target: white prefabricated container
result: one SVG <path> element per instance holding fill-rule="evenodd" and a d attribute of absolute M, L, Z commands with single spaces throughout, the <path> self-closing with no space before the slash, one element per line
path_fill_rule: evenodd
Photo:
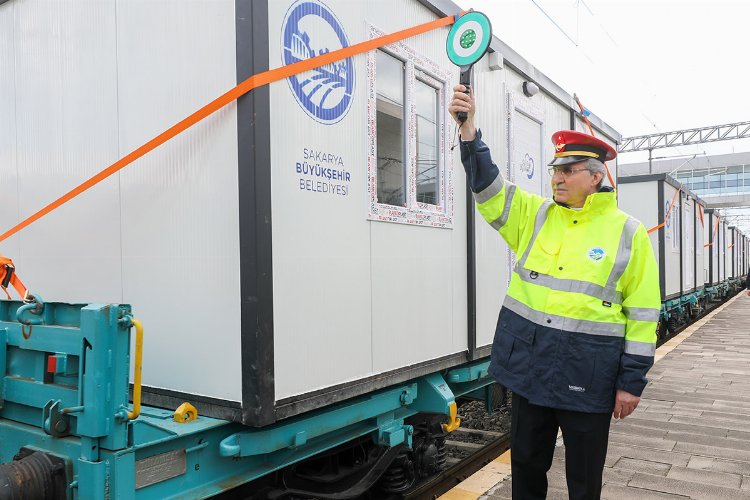
<path fill-rule="evenodd" d="M 739 230 L 734 226 L 729 226 L 727 229 L 729 233 L 727 240 L 728 245 L 727 250 L 727 255 L 728 253 L 730 263 L 729 268 L 729 277 L 733 279 L 740 275 L 738 273 L 740 267 L 739 256 Z"/>
<path fill-rule="evenodd" d="M 719 277 L 722 282 L 730 278 L 730 273 L 731 265 L 729 260 L 728 243 L 729 235 L 728 226 L 723 217 L 720 218 L 719 233 L 717 240 L 719 255 Z"/>
<path fill-rule="evenodd" d="M 726 229 L 726 225 L 715 209 L 707 209 L 706 228 L 706 244 L 709 251 L 709 260 L 708 267 L 709 277 L 708 284 L 714 286 L 723 282 L 726 278 L 726 238 L 725 233 Z"/>
<path fill-rule="evenodd" d="M 683 187 L 679 195 L 680 183 L 665 173 L 619 178 L 618 201 L 621 209 L 641 221 L 648 230 L 664 222 L 665 226 L 649 234 L 659 266 L 660 282 L 662 301 L 675 298 L 702 288 L 704 284 L 704 261 L 703 250 L 704 228 L 701 222 L 701 215 L 705 208 L 704 203 L 695 194 Z"/>
<path fill-rule="evenodd" d="M 143 376 L 145 404 L 168 407 L 192 401 L 202 414 L 259 426 L 488 355 L 514 258 L 500 238 L 475 212 L 467 191 L 452 122 L 445 108 L 459 73 L 445 55 L 446 27 L 420 36 L 254 90 L 2 244 L 1 253 L 13 258 L 24 281 L 47 301 L 129 303 L 146 328 Z M 6 189 L 0 201 L 0 227 L 10 227 L 253 74 L 459 12 L 459 6 L 445 1 L 246 0 L 80 1 L 64 0 L 53 2 L 9 1 L 0 6 L 0 176 Z M 520 187 L 542 195 L 550 193 L 546 166 L 553 153 L 549 136 L 576 123 L 572 98 L 497 38 L 491 47 L 495 54 L 474 66 L 479 122 L 498 166 Z M 592 114 L 598 136 L 615 144 L 620 135 Z M 400 147 L 389 148 L 394 121 L 401 124 Z M 527 98 L 521 86 L 531 79 L 542 89 Z M 407 166 L 395 177 L 391 165 Z"/>

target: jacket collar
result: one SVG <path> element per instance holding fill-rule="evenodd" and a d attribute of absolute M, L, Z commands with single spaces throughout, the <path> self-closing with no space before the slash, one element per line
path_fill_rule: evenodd
<path fill-rule="evenodd" d="M 617 200 L 616 193 L 610 186 L 604 186 L 599 192 L 591 194 L 587 197 L 581 210 L 575 210 L 571 209 L 565 204 L 558 203 L 558 205 L 566 209 L 568 209 L 563 212 L 573 214 L 589 214 L 606 212 L 617 208 Z"/>

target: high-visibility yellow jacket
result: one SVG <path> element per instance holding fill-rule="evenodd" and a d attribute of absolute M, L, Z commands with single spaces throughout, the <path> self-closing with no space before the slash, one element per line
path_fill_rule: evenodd
<path fill-rule="evenodd" d="M 537 405 L 583 412 L 609 412 L 613 410 L 615 389 L 622 389 L 639 397 L 647 382 L 645 375 L 653 364 L 656 338 L 656 326 L 661 308 L 658 268 L 646 230 L 641 223 L 618 209 L 614 192 L 599 192 L 588 196 L 582 210 L 574 210 L 518 188 L 502 177 L 478 131 L 475 141 L 461 143 L 461 157 L 479 211 L 488 223 L 500 233 L 515 254 L 517 259 L 495 333 L 490 371 L 497 381 Z"/>

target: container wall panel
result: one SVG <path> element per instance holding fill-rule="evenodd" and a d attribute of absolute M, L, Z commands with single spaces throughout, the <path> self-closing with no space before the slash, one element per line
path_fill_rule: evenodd
<path fill-rule="evenodd" d="M 647 229 L 659 225 L 657 200 L 658 194 L 658 181 L 650 181 L 634 183 L 622 183 L 618 188 L 618 198 L 619 208 L 626 213 L 639 220 Z M 659 245 L 658 230 L 649 234 L 650 239 L 656 260 L 659 262 Z"/>
<path fill-rule="evenodd" d="M 499 312 L 505 296 L 510 277 L 509 268 L 509 248 L 497 231 L 490 226 L 475 209 L 476 259 L 477 321 L 476 333 L 478 346 L 490 345 L 493 340 Z M 505 79 L 509 69 L 493 71 L 488 68 L 486 58 L 475 65 L 475 89 L 477 102 L 481 103 L 477 112 L 476 120 L 483 133 L 483 140 L 490 147 L 493 160 L 504 176 L 508 177 L 507 116 Z M 456 178 L 460 178 L 464 173 L 458 154 L 454 159 Z"/>
<path fill-rule="evenodd" d="M 716 214 L 713 212 L 711 219 L 711 282 L 713 285 L 718 284 L 721 280 L 721 273 L 720 260 L 721 252 L 720 248 L 721 242 L 721 229 L 720 224 L 717 224 L 716 219 Z"/>
<path fill-rule="evenodd" d="M 2 108 L 0 122 L 15 129 L 11 137 L 15 144 L 15 162 L 4 165 L 6 180 L 15 182 L 5 185 L 3 221 L 18 223 L 118 158 L 118 124 L 115 1 L 91 2 L 60 1 L 56 2 L 11 2 L 2 6 L 3 32 L 0 36 L 8 41 L 0 51 L 13 50 L 12 64 L 2 65 L 3 81 L 7 68 L 11 68 L 9 93 L 1 97 L 9 106 Z M 122 279 L 119 218 L 119 179 L 115 176 L 35 223 L 13 238 L 13 246 L 3 252 L 13 258 L 25 283 L 46 300 L 122 302 Z M 14 154 L 12 148 L 1 154 Z"/>
<path fill-rule="evenodd" d="M 707 278 L 706 255 L 706 249 L 704 248 L 705 240 L 705 230 L 704 226 L 706 218 L 704 212 L 704 208 L 699 202 L 695 201 L 694 206 L 695 216 L 694 214 L 695 240 L 695 284 L 696 288 L 700 288 L 704 286 Z"/>
<path fill-rule="evenodd" d="M 144 384 L 234 401 L 241 400 L 240 318 L 236 106 L 232 103 L 196 126 L 168 142 L 121 173 L 122 200 L 120 210 L 123 257 L 123 300 L 132 304 L 151 332 L 144 356 Z M 127 153 L 236 85 L 235 19 L 233 2 L 200 1 L 117 2 L 117 46 L 119 141 L 121 154 Z M 183 369 L 185 359 L 199 359 L 201 370 L 187 371 Z"/>
<path fill-rule="evenodd" d="M 697 255 L 695 241 L 695 204 L 693 200 L 688 198 L 686 194 L 682 193 L 681 198 L 682 202 L 681 229 L 682 283 L 682 292 L 685 293 L 692 291 L 695 287 L 695 266 Z"/>
<path fill-rule="evenodd" d="M 147 330 L 148 340 L 144 355 L 143 384 L 237 401 L 241 398 L 237 221 L 236 117 L 231 106 L 41 219 L 9 242 L 10 251 L 26 284 L 48 301 L 130 303 Z M 15 64 L 2 64 L 3 106 L 1 141 L 13 136 L 17 149 L 0 147 L 9 162 L 3 162 L 2 177 L 14 187 L 2 200 L 4 226 L 26 217 L 235 85 L 234 8 L 232 2 L 141 2 L 109 1 L 10 2 L 0 8 L 1 57 L 7 58 L 7 48 L 13 51 Z M 199 359 L 201 370 L 184 370 L 185 360 Z"/>
<path fill-rule="evenodd" d="M 723 282 L 726 278 L 726 228 L 724 223 L 721 219 L 718 227 L 717 242 L 717 247 L 718 275 L 717 277 L 719 282 Z"/>
<path fill-rule="evenodd" d="M 0 72 L 0 139 L 0 184 L 5 187 L 0 201 L 0 224 L 3 229 L 13 227 L 20 219 L 20 210 L 18 186 L 17 145 L 17 120 L 15 51 L 16 41 L 16 17 L 18 13 L 18 2 L 12 2 L 0 6 Z M 16 264 L 20 264 L 19 257 L 21 235 L 10 238 L 2 243 L 2 254 L 15 259 Z"/>
<path fill-rule="evenodd" d="M 666 225 L 659 231 L 664 231 L 664 240 L 665 244 L 664 253 L 664 263 L 663 270 L 665 274 L 665 296 L 668 297 L 680 294 L 681 290 L 680 285 L 680 268 L 681 236 L 680 232 L 681 218 L 679 198 L 675 203 L 669 215 L 666 220 Z M 667 213 L 677 190 L 672 186 L 666 183 L 663 183 L 664 194 L 663 198 L 664 202 L 664 213 Z"/>
<path fill-rule="evenodd" d="M 368 156 L 371 146 L 368 124 L 372 88 L 368 73 L 371 58 L 365 55 L 352 58 L 354 82 L 349 109 L 336 121 L 317 118 L 304 109 L 288 80 L 271 84 L 272 187 L 274 286 L 274 340 L 276 399 L 293 396 L 352 380 L 410 366 L 467 350 L 467 279 L 465 189 L 464 176 L 457 154 L 444 156 L 447 175 L 444 194 L 452 198 L 452 224 L 449 228 L 427 227 L 371 219 L 369 215 Z M 434 14 L 415 2 L 402 3 L 328 1 L 326 5 L 334 13 L 350 44 L 434 19 Z M 270 66 L 283 65 L 284 45 L 296 50 L 318 50 L 338 48 L 335 32 L 318 16 L 308 16 L 298 25 L 298 41 L 284 39 L 291 2 L 269 3 Z M 447 27 L 386 48 L 406 63 L 404 105 L 409 114 L 418 103 L 410 101 L 416 76 L 435 67 L 448 76 L 457 73 L 444 52 Z M 341 183 L 347 191 L 316 192 L 319 179 L 299 173 L 298 164 L 342 169 L 351 175 Z M 438 118 L 444 142 L 452 139 L 453 126 L 446 112 L 445 101 L 453 82 L 448 81 L 439 106 Z M 323 152 L 326 159 L 321 161 L 316 153 L 310 159 L 310 153 Z M 413 152 L 413 143 L 406 143 L 407 153 Z M 375 88 L 380 74 L 375 64 Z M 300 75 L 300 82 L 316 75 Z"/>

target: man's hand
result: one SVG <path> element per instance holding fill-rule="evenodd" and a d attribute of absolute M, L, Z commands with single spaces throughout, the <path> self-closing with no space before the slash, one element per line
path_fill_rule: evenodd
<path fill-rule="evenodd" d="M 750 290 L 746 290 L 748 291 L 746 292 L 749 297 L 750 297 Z"/>
<path fill-rule="evenodd" d="M 616 397 L 613 415 L 614 419 L 623 419 L 632 413 L 638 405 L 640 401 L 640 397 L 635 396 L 623 390 L 618 389 L 616 392 Z"/>
<path fill-rule="evenodd" d="M 450 113 L 460 128 L 461 139 L 464 141 L 470 141 L 474 140 L 476 133 L 476 129 L 474 124 L 475 104 L 472 90 L 470 96 L 465 93 L 466 87 L 458 83 L 454 88 L 453 98 L 448 108 Z M 461 123 L 456 114 L 462 111 L 467 113 L 467 118 L 465 122 Z"/>

